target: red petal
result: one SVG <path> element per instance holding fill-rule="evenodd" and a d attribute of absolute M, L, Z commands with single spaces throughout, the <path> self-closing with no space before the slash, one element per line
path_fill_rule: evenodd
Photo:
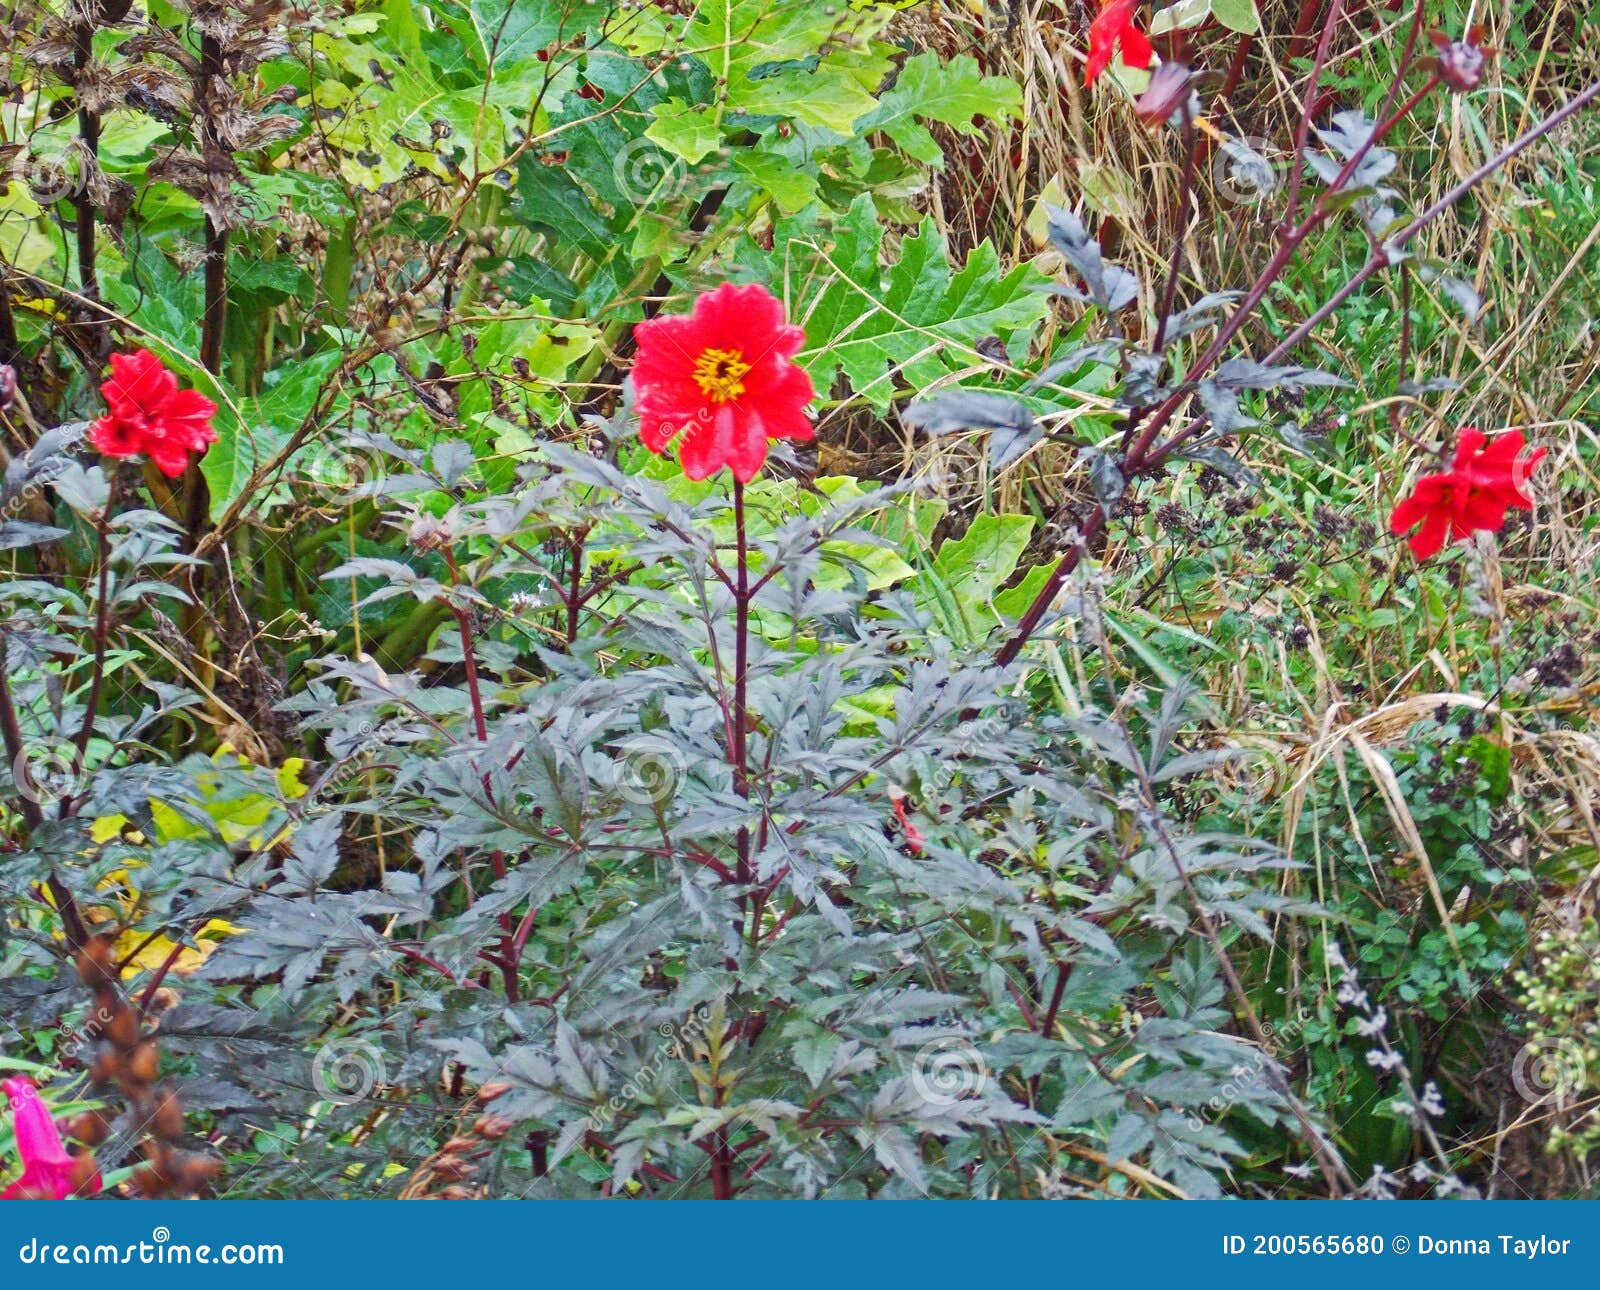
<path fill-rule="evenodd" d="M 739 350 L 751 364 L 777 349 L 788 337 L 781 335 L 795 329 L 787 328 L 782 303 L 760 284 L 724 283 L 713 291 L 702 296 L 695 303 L 693 320 L 700 334 L 696 354 L 707 348 Z"/>
<path fill-rule="evenodd" d="M 208 433 L 215 439 L 210 423 L 217 411 L 217 404 L 194 389 L 179 389 L 168 401 L 163 411 L 169 421 L 191 423 L 196 433 Z"/>
<path fill-rule="evenodd" d="M 639 405 L 638 412 L 640 423 L 640 437 L 650 451 L 658 454 L 664 451 L 672 439 L 699 420 L 711 417 L 710 407 L 696 389 L 692 397 L 674 398 L 659 391 Z"/>
<path fill-rule="evenodd" d="M 1154 49 L 1148 37 L 1136 27 L 1130 24 L 1121 33 L 1121 50 L 1122 60 L 1125 66 L 1140 69 L 1148 69 L 1154 60 Z"/>
<path fill-rule="evenodd" d="M 1433 511 L 1426 517 L 1421 528 L 1408 542 L 1416 559 L 1425 560 L 1436 554 L 1444 544 L 1449 530 L 1449 519 L 1443 512 Z"/>
<path fill-rule="evenodd" d="M 732 437 L 733 407 L 727 403 L 719 406 L 712 417 L 697 420 L 686 428 L 679 448 L 680 462 L 686 476 L 692 480 L 703 480 L 715 473 L 727 460 Z"/>
<path fill-rule="evenodd" d="M 744 483 L 750 482 L 762 470 L 767 454 L 767 430 L 761 418 L 752 407 L 746 405 L 737 407 L 731 418 L 732 424 L 728 450 L 727 462 L 735 478 Z"/>
<path fill-rule="evenodd" d="M 740 402 L 741 407 L 750 407 L 758 414 L 769 437 L 802 440 L 813 439 L 815 431 L 804 409 L 814 400 L 815 394 L 810 377 L 796 365 L 784 362 L 772 380 L 756 388 Z"/>
<path fill-rule="evenodd" d="M 1140 0 L 1103 0 L 1101 11 L 1091 24 L 1089 32 L 1089 50 L 1085 73 L 1085 84 L 1090 85 L 1110 64 L 1117 45 L 1120 40 L 1124 65 L 1148 67 L 1154 53 L 1147 38 L 1133 24 L 1133 14 Z"/>
<path fill-rule="evenodd" d="M 632 369 L 636 388 L 659 382 L 691 379 L 696 361 L 705 346 L 700 329 L 690 317 L 673 316 L 659 318 L 637 324 L 634 331 L 639 350 Z"/>
<path fill-rule="evenodd" d="M 1473 427 L 1462 427 L 1457 440 L 1452 466 L 1452 470 L 1460 470 L 1467 467 L 1473 457 L 1486 442 L 1485 436 Z"/>
<path fill-rule="evenodd" d="M 1531 477 L 1533 470 L 1547 456 L 1547 448 L 1539 447 L 1524 457 L 1520 457 L 1514 462 L 1513 486 L 1516 496 L 1512 503 L 1527 510 L 1532 508 L 1532 500 L 1524 486 Z"/>
<path fill-rule="evenodd" d="M 1509 502 L 1487 493 L 1473 492 L 1468 495 L 1453 518 L 1456 529 L 1464 533 L 1481 529 L 1497 531 L 1503 526 Z"/>
<path fill-rule="evenodd" d="M 1446 494 L 1450 476 L 1436 474 L 1422 477 L 1409 496 L 1396 505 L 1391 517 L 1391 531 L 1397 534 L 1406 532 L 1434 512 L 1447 507 Z"/>
<path fill-rule="evenodd" d="M 1484 462 L 1510 463 L 1526 448 L 1526 440 L 1520 430 L 1512 430 L 1497 436 L 1488 442 L 1482 452 L 1480 460 Z"/>
<path fill-rule="evenodd" d="M 113 379 L 101 388 L 109 405 L 119 402 L 131 402 L 141 411 L 153 412 L 162 408 L 178 390 L 176 377 L 164 367 L 159 359 L 148 350 L 140 350 L 130 355 L 112 355 Z"/>
<path fill-rule="evenodd" d="M 151 442 L 147 449 L 149 458 L 163 474 L 170 478 L 176 478 L 182 475 L 187 468 L 189 459 L 188 451 L 167 441 Z"/>
<path fill-rule="evenodd" d="M 91 444 L 95 449 L 106 456 L 117 458 L 131 457 L 142 450 L 138 441 L 125 423 L 113 416 L 106 416 L 98 419 L 93 425 L 88 436 Z"/>

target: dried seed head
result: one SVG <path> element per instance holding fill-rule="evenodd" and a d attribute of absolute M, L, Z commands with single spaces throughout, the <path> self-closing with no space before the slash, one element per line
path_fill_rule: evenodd
<path fill-rule="evenodd" d="M 105 1117 L 100 1112 L 90 1111 L 81 1114 L 69 1122 L 68 1131 L 70 1137 L 87 1146 L 94 1146 L 104 1141 L 109 1131 L 109 1125 Z"/>
<path fill-rule="evenodd" d="M 136 1195 L 147 1198 L 155 1198 L 167 1193 L 171 1185 L 171 1181 L 162 1169 L 153 1165 L 136 1169 L 128 1178 L 128 1185 Z"/>
<path fill-rule="evenodd" d="M 182 1160 L 178 1169 L 180 1189 L 186 1194 L 192 1194 L 215 1179 L 221 1171 L 222 1161 L 213 1157 L 189 1155 Z"/>
<path fill-rule="evenodd" d="M 435 1176 L 441 1181 L 447 1183 L 459 1182 L 469 1177 L 476 1172 L 476 1167 L 469 1162 L 458 1157 L 449 1156 L 438 1161 L 434 1169 Z"/>
<path fill-rule="evenodd" d="M 104 1032 L 109 1040 L 118 1048 L 125 1051 L 134 1048 L 140 1041 L 140 1026 L 137 1016 L 128 1007 L 118 1007 L 112 1010 Z"/>
<path fill-rule="evenodd" d="M 106 936 L 95 936 L 85 944 L 76 961 L 76 968 L 80 981 L 86 986 L 95 987 L 107 981 L 115 981 L 114 956 L 114 940 Z"/>
<path fill-rule="evenodd" d="M 85 1151 L 74 1155 L 71 1176 L 71 1186 L 75 1195 L 91 1195 L 99 1191 L 100 1185 L 100 1169 L 97 1161 L 91 1152 Z"/>
<path fill-rule="evenodd" d="M 159 1095 L 159 1102 L 151 1120 L 152 1131 L 159 1137 L 172 1141 L 182 1136 L 185 1126 L 184 1117 L 177 1097 L 169 1091 Z"/>
<path fill-rule="evenodd" d="M 153 1043 L 142 1043 L 129 1056 L 127 1063 L 128 1073 L 133 1080 L 146 1084 L 154 1082 L 159 1074 L 159 1052 Z"/>

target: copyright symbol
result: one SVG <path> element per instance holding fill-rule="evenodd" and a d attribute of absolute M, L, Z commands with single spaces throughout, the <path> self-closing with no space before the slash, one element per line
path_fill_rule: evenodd
<path fill-rule="evenodd" d="M 1283 177 L 1287 169 L 1286 159 L 1270 141 L 1259 137 L 1249 136 L 1222 140 L 1212 159 L 1211 174 L 1216 192 L 1225 200 L 1234 205 L 1256 205 L 1268 200 L 1283 186 Z"/>
<path fill-rule="evenodd" d="M 1408 1237 L 1400 1235 L 1394 1237 L 1391 1243 L 1391 1247 L 1395 1253 L 1402 1254 L 1408 1253 L 1410 1248 L 1410 1241 Z"/>

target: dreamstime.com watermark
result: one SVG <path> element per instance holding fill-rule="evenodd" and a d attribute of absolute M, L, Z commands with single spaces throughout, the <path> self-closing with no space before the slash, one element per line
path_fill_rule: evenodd
<path fill-rule="evenodd" d="M 15 183 L 20 184 L 36 204 L 44 207 L 63 200 L 77 200 L 87 189 L 81 159 L 74 145 L 69 145 L 65 151 L 52 155 L 26 147 L 14 149 L 0 161 L 0 191 Z"/>
<path fill-rule="evenodd" d="M 683 1023 L 663 1022 L 657 1029 L 664 1042 L 654 1053 L 605 1104 L 593 1110 L 587 1119 L 593 1130 L 605 1130 L 621 1111 L 638 1100 L 669 1063 L 685 1059 L 697 1041 L 704 1036 L 715 1015 L 715 1006 L 710 1003 L 701 1003 Z"/>
<path fill-rule="evenodd" d="M 156 1225 L 149 1239 L 127 1244 L 42 1242 L 36 1235 L 18 1249 L 17 1258 L 22 1265 L 63 1266 L 204 1265 L 227 1266 L 282 1266 L 285 1262 L 285 1250 L 281 1244 L 261 1243 L 226 1243 L 218 1246 L 172 1242 L 169 1228 Z"/>
<path fill-rule="evenodd" d="M 386 1082 L 386 1067 L 382 1054 L 375 1045 L 363 1039 L 347 1037 L 329 1040 L 319 1046 L 311 1064 L 311 1085 L 318 1096 L 338 1105 L 352 1105 L 368 1098 Z"/>
<path fill-rule="evenodd" d="M 1266 1020 L 1261 1023 L 1266 1047 L 1246 1046 L 1240 1060 L 1229 1069 L 1227 1079 L 1203 1105 L 1191 1108 L 1188 1123 L 1190 1130 L 1197 1133 L 1207 1126 L 1206 1115 L 1218 1119 L 1239 1103 L 1275 1088 L 1269 1077 L 1268 1063 L 1278 1064 L 1284 1051 L 1299 1044 L 1305 1022 L 1311 1018 L 1309 1012 L 1303 1010 L 1278 1022 Z"/>
<path fill-rule="evenodd" d="M 1219 143 L 1211 157 L 1210 172 L 1213 189 L 1220 199 L 1236 206 L 1264 205 L 1285 190 L 1292 170 L 1293 153 L 1260 136 L 1241 136 L 1226 139 Z"/>

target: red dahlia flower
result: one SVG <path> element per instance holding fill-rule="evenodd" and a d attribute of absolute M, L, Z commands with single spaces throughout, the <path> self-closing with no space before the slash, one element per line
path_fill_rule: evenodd
<path fill-rule="evenodd" d="M 4 1094 L 13 1115 L 15 1141 L 23 1166 L 22 1176 L 0 1195 L 0 1200 L 31 1199 L 63 1199 L 72 1193 L 76 1161 L 66 1151 L 51 1115 L 40 1099 L 33 1083 L 24 1077 L 3 1081 Z"/>
<path fill-rule="evenodd" d="M 1397 505 L 1390 520 L 1393 533 L 1400 534 L 1422 525 L 1408 540 L 1417 559 L 1426 559 L 1437 553 L 1446 542 L 1465 537 L 1475 530 L 1499 530 L 1509 508 L 1531 509 L 1532 503 L 1522 486 L 1547 451 L 1542 447 L 1527 453 L 1525 437 L 1517 429 L 1489 439 L 1475 428 L 1465 427 L 1461 432 L 1450 470 L 1421 477 L 1411 495 Z"/>
<path fill-rule="evenodd" d="M 725 284 L 698 298 L 690 315 L 665 317 L 641 323 L 634 329 L 639 351 L 632 371 L 643 443 L 659 455 L 680 432 L 679 456 L 685 474 L 692 480 L 706 479 L 726 464 L 740 483 L 752 480 L 764 464 L 769 439 L 811 440 L 815 432 L 804 410 L 815 396 L 810 378 L 791 360 L 804 343 L 804 331 L 786 323 L 782 304 L 762 286 Z"/>
<path fill-rule="evenodd" d="M 1115 48 L 1119 46 L 1124 67 L 1147 70 L 1154 60 L 1154 50 L 1148 37 L 1134 25 L 1134 15 L 1141 0 L 1102 0 L 1100 12 L 1091 24 L 1089 32 L 1089 50 L 1085 72 L 1085 85 L 1092 85 L 1096 78 L 1110 66 Z"/>
<path fill-rule="evenodd" d="M 100 387 L 109 409 L 91 428 L 89 440 L 104 455 L 121 459 L 144 453 L 167 477 L 175 478 L 184 472 L 191 452 L 203 453 L 218 438 L 210 423 L 217 410 L 215 403 L 193 390 L 179 388 L 176 378 L 151 351 L 142 349 L 130 354 L 111 355 L 112 377 Z"/>

